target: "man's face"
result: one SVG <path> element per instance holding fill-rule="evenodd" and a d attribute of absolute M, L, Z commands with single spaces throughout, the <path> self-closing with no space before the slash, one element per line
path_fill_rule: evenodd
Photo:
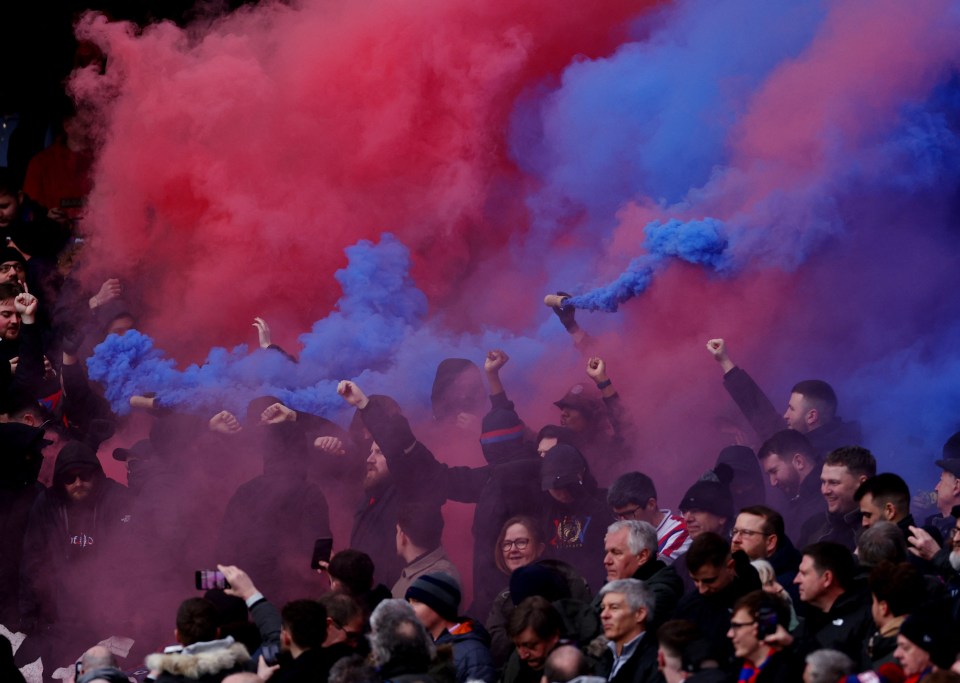
<path fill-rule="evenodd" d="M 545 456 L 546 452 L 556 446 L 558 442 L 557 438 L 550 437 L 546 437 L 541 439 L 538 445 L 538 453 L 541 458 Z"/>
<path fill-rule="evenodd" d="M 859 507 L 861 514 L 861 523 L 864 528 L 868 528 L 879 521 L 886 521 L 884 515 L 883 509 L 878 506 L 871 493 L 866 493 L 861 499 L 859 503 Z"/>
<path fill-rule="evenodd" d="M 958 487 L 958 480 L 956 476 L 944 469 L 935 488 L 937 496 L 937 505 L 938 509 L 944 516 L 948 516 L 954 504 L 956 504 L 957 498 L 956 492 Z"/>
<path fill-rule="evenodd" d="M 543 640 L 535 633 L 533 629 L 528 627 L 513 639 L 519 659 L 532 670 L 538 671 L 543 669 L 547 657 L 559 640 L 559 634 Z"/>
<path fill-rule="evenodd" d="M 821 492 L 827 504 L 828 512 L 844 514 L 856 509 L 856 503 L 854 499 L 854 493 L 865 478 L 853 476 L 845 466 L 839 465 L 828 465 L 824 464 L 822 469 L 821 478 Z"/>
<path fill-rule="evenodd" d="M 11 299 L 0 302 L 0 340 L 11 341 L 16 340 L 19 334 L 21 322 L 20 315 L 17 311 L 13 300 Z"/>
<path fill-rule="evenodd" d="M 786 410 L 783 416 L 789 429 L 795 430 L 801 433 L 806 433 L 810 431 L 808 426 L 807 419 L 810 407 L 803 395 L 796 393 L 792 393 L 788 402 Z"/>
<path fill-rule="evenodd" d="M 769 555 L 768 542 L 772 538 L 764 532 L 765 519 L 759 516 L 747 513 L 741 513 L 737 517 L 731 538 L 731 550 L 743 550 L 751 560 L 766 559 Z"/>
<path fill-rule="evenodd" d="M 739 609 L 732 616 L 727 636 L 731 641 L 736 657 L 741 658 L 747 657 L 756 651 L 759 645 L 757 622 L 748 609 Z"/>
<path fill-rule="evenodd" d="M 74 503 L 78 503 L 88 500 L 93 493 L 94 485 L 94 471 L 90 469 L 83 469 L 79 470 L 69 470 L 63 475 L 61 480 L 64 484 L 65 491 L 70 501 Z"/>
<path fill-rule="evenodd" d="M 896 640 L 897 644 L 894 655 L 903 670 L 904 674 L 908 677 L 914 676 L 924 671 L 931 663 L 930 654 L 913 643 L 908 639 L 902 635 L 898 635 Z"/>
<path fill-rule="evenodd" d="M 0 194 L 0 228 L 6 228 L 13 222 L 19 208 L 19 197 L 11 194 Z"/>
<path fill-rule="evenodd" d="M 708 563 L 704 565 L 694 572 L 689 573 L 699 593 L 703 595 L 709 595 L 717 593 L 721 591 L 732 583 L 735 577 L 734 563 L 732 559 L 728 559 L 721 567 L 714 566 Z"/>
<path fill-rule="evenodd" d="M 22 282 L 25 278 L 25 270 L 22 264 L 18 261 L 6 261 L 0 264 L 0 283 L 15 283 Z"/>
<path fill-rule="evenodd" d="M 815 601 L 823 594 L 826 589 L 825 573 L 822 575 L 818 573 L 810 556 L 804 555 L 800 564 L 797 575 L 794 580 L 794 584 L 798 585 L 798 591 L 800 598 L 803 602 L 811 603 Z"/>
<path fill-rule="evenodd" d="M 777 488 L 788 498 L 792 498 L 797 495 L 801 481 L 799 474 L 789 460 L 785 460 L 776 454 L 771 454 L 762 461 L 762 466 L 769 479 L 771 486 Z"/>
<path fill-rule="evenodd" d="M 716 533 L 722 535 L 726 519 L 707 511 L 692 509 L 682 511 L 682 513 L 690 538 L 695 539 L 703 533 L 710 532 Z"/>
<path fill-rule="evenodd" d="M 601 606 L 601 621 L 605 637 L 616 644 L 621 644 L 629 642 L 643 631 L 647 612 L 642 608 L 636 611 L 631 610 L 626 600 L 626 596 L 621 593 L 608 593 L 602 597 Z"/>
<path fill-rule="evenodd" d="M 605 538 L 605 554 L 603 563 L 606 570 L 608 580 L 631 578 L 636 571 L 645 563 L 649 556 L 649 551 L 645 548 L 639 556 L 630 551 L 628 544 L 629 531 L 624 528 L 611 534 L 607 534 Z"/>
<path fill-rule="evenodd" d="M 650 498 L 645 506 L 633 503 L 623 506 L 612 508 L 612 513 L 615 519 L 621 521 L 631 520 L 638 521 L 644 521 L 656 527 L 656 518 L 659 511 L 655 499 Z"/>
<path fill-rule="evenodd" d="M 587 428 L 588 422 L 583 412 L 578 409 L 568 406 L 564 406 L 560 408 L 560 425 L 566 427 L 575 432 L 582 432 Z"/>
<path fill-rule="evenodd" d="M 106 331 L 106 336 L 113 334 L 122 336 L 131 330 L 135 328 L 135 322 L 131 316 L 122 316 L 111 321 Z"/>
<path fill-rule="evenodd" d="M 366 461 L 367 467 L 363 484 L 364 489 L 368 490 L 374 487 L 383 481 L 389 476 L 389 472 L 386 459 L 379 446 L 374 442 L 371 446 L 370 454 Z"/>

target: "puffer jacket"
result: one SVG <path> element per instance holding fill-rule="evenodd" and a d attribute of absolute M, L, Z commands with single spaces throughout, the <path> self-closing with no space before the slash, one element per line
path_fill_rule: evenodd
<path fill-rule="evenodd" d="M 196 643 L 177 652 L 152 654 L 147 657 L 145 662 L 148 669 L 156 673 L 156 683 L 219 683 L 228 675 L 246 670 L 250 657 L 245 647 L 230 638 L 213 641 Z"/>
<path fill-rule="evenodd" d="M 482 625 L 469 618 L 444 631 L 436 641 L 436 645 L 452 644 L 457 683 L 465 683 L 469 681 L 484 681 L 488 683 L 493 683 L 497 678 L 497 672 L 492 659 L 489 648 L 489 637 Z"/>

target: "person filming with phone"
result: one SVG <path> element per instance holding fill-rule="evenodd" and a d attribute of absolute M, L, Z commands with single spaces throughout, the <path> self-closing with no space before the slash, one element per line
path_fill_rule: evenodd
<path fill-rule="evenodd" d="M 791 646 L 777 645 L 777 631 L 784 632 L 783 625 L 789 623 L 790 615 L 785 603 L 776 597 L 762 591 L 754 591 L 742 597 L 735 603 L 727 635 L 733 646 L 735 656 L 742 662 L 738 681 L 790 683 L 802 681 L 802 663 Z"/>

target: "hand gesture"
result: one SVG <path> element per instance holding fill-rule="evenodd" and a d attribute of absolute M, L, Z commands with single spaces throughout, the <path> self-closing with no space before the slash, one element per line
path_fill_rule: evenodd
<path fill-rule="evenodd" d="M 331 436 L 321 436 L 314 440 L 314 447 L 319 450 L 332 455 L 345 455 L 345 450 L 342 442 L 339 438 Z"/>
<path fill-rule="evenodd" d="M 350 405 L 359 409 L 365 408 L 369 400 L 362 390 L 354 383 L 348 380 L 339 382 L 337 390 L 339 395 Z"/>
<path fill-rule="evenodd" d="M 940 549 L 940 547 L 927 531 L 918 527 L 910 526 L 909 529 L 911 533 L 907 540 L 911 547 L 908 548 L 910 553 L 927 561 L 931 560 Z"/>
<path fill-rule="evenodd" d="M 724 373 L 728 372 L 735 367 L 728 354 L 724 340 L 720 338 L 715 338 L 707 342 L 707 349 L 717 362 L 720 363 Z"/>
<path fill-rule="evenodd" d="M 22 323 L 27 324 L 34 324 L 35 318 L 38 305 L 38 301 L 35 296 L 26 292 L 24 292 L 16 296 L 14 303 L 15 307 L 21 318 Z"/>
<path fill-rule="evenodd" d="M 272 345 L 270 327 L 264 319 L 259 317 L 255 317 L 254 320 L 253 326 L 257 329 L 260 348 L 265 349 Z"/>
<path fill-rule="evenodd" d="M 462 412 L 457 414 L 455 423 L 458 428 L 467 431 L 471 431 L 479 428 L 480 417 L 472 413 Z"/>
<path fill-rule="evenodd" d="M 502 350 L 489 350 L 484 362 L 484 370 L 488 373 L 494 373 L 499 371 L 509 360 L 509 356 Z"/>
<path fill-rule="evenodd" d="M 276 671 L 280 668 L 280 664 L 268 665 L 263 655 L 260 655 L 258 660 L 257 669 L 257 676 L 264 682 L 268 681 Z"/>
<path fill-rule="evenodd" d="M 226 581 L 230 584 L 230 588 L 223 589 L 225 593 L 246 600 L 254 595 L 258 592 L 251 579 L 246 572 L 235 566 L 218 564 L 217 569 L 223 574 Z"/>
<path fill-rule="evenodd" d="M 236 417 L 228 411 L 221 411 L 212 417 L 208 424 L 209 429 L 214 432 L 230 435 L 239 432 L 242 428 Z"/>
<path fill-rule="evenodd" d="M 17 369 L 19 360 L 19 355 L 10 359 L 9 362 L 11 370 L 11 374 L 15 374 Z"/>
<path fill-rule="evenodd" d="M 118 278 L 112 278 L 105 281 L 96 295 L 90 300 L 91 308 L 100 307 L 119 297 L 122 292 L 122 287 Z"/>
<path fill-rule="evenodd" d="M 261 424 L 276 424 L 287 421 L 294 422 L 297 416 L 297 412 L 278 402 L 269 406 L 261 413 L 260 418 Z"/>
<path fill-rule="evenodd" d="M 586 373 L 594 382 L 599 383 L 606 381 L 608 377 L 606 372 L 605 363 L 600 357 L 593 357 L 588 360 L 586 368 Z"/>
<path fill-rule="evenodd" d="M 721 362 L 725 359 L 729 358 L 726 348 L 724 339 L 716 338 L 717 339 L 712 339 L 707 342 L 707 349 L 717 362 Z"/>
<path fill-rule="evenodd" d="M 154 396 L 148 395 L 135 395 L 130 397 L 129 404 L 132 408 L 149 410 L 156 407 L 156 400 Z"/>

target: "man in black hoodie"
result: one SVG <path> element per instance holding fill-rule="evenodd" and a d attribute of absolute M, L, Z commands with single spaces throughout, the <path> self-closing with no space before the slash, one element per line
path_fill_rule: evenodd
<path fill-rule="evenodd" d="M 779 510 L 783 516 L 787 535 L 799 541 L 803 524 L 814 515 L 825 512 L 826 504 L 820 490 L 821 464 L 815 450 L 806 437 L 797 431 L 788 429 L 777 432 L 763 443 L 757 454 L 762 470 L 767 476 L 771 485 L 782 493 L 786 500 L 775 503 L 771 500 L 771 506 Z"/>
<path fill-rule="evenodd" d="M 91 640 L 91 635 L 108 637 L 116 618 L 111 609 L 125 583 L 119 579 L 131 521 L 131 504 L 127 488 L 106 477 L 94 450 L 82 443 L 70 442 L 61 449 L 55 464 L 53 486 L 39 495 L 30 513 L 24 544 L 20 592 L 21 630 L 42 639 L 50 654 L 70 656 Z"/>

